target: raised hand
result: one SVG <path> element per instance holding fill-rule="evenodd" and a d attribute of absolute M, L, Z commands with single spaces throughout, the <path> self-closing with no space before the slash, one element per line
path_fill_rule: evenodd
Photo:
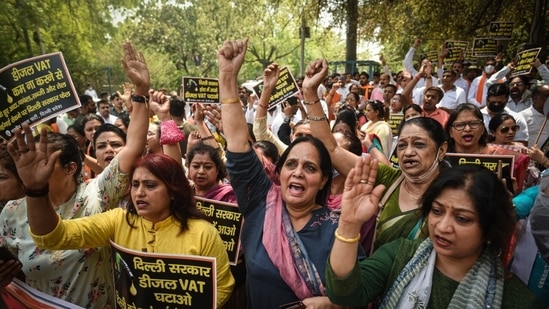
<path fill-rule="evenodd" d="M 43 129 L 40 135 L 40 141 L 36 144 L 32 137 L 32 132 L 28 124 L 24 123 L 22 127 L 25 134 L 23 135 L 21 129 L 15 129 L 15 140 L 16 146 L 12 143 L 8 144 L 8 152 L 13 159 L 17 168 L 18 173 L 25 187 L 30 190 L 39 190 L 45 188 L 48 184 L 50 177 L 53 173 L 54 167 L 61 152 L 61 149 L 48 155 L 48 141 L 46 129 Z M 26 141 L 26 137 L 30 139 L 30 141 Z"/>
<path fill-rule="evenodd" d="M 317 59 L 309 63 L 305 71 L 305 78 L 302 87 L 316 90 L 318 87 L 324 80 L 327 75 L 328 71 L 328 63 L 326 59 Z"/>
<path fill-rule="evenodd" d="M 126 82 L 123 85 L 123 94 L 121 94 L 118 90 L 117 93 L 123 102 L 127 109 L 130 114 L 132 110 L 131 98 L 131 94 L 132 88 L 130 83 Z"/>
<path fill-rule="evenodd" d="M 143 54 L 135 49 L 131 42 L 125 42 L 123 46 L 124 57 L 122 61 L 122 64 L 127 76 L 132 82 L 135 86 L 136 90 L 136 95 L 146 95 L 150 86 L 150 76 L 148 68 Z"/>
<path fill-rule="evenodd" d="M 150 110 L 154 112 L 157 116 L 160 121 L 170 120 L 169 107 L 170 107 L 169 98 L 163 92 L 157 91 L 149 91 L 150 100 L 149 102 L 150 106 Z"/>
<path fill-rule="evenodd" d="M 358 226 L 372 218 L 378 211 L 378 205 L 385 188 L 382 184 L 375 186 L 378 166 L 377 160 L 372 160 L 369 154 L 358 158 L 354 167 L 347 176 L 344 187 L 341 205 L 341 216 L 340 223 L 349 223 Z"/>
<path fill-rule="evenodd" d="M 200 103 L 193 103 L 192 108 L 195 122 L 198 124 L 202 123 L 204 120 L 205 115 L 204 110 L 204 105 L 203 105 Z"/>
<path fill-rule="evenodd" d="M 270 63 L 264 71 L 263 78 L 263 82 L 264 88 L 268 87 L 273 90 L 278 80 L 280 74 L 280 70 L 279 65 L 275 63 Z"/>
<path fill-rule="evenodd" d="M 213 124 L 216 128 L 218 132 L 223 132 L 223 128 L 222 119 L 221 109 L 218 105 L 214 104 L 207 104 L 203 112 L 204 114 L 207 118 L 209 122 Z"/>
<path fill-rule="evenodd" d="M 237 75 L 243 63 L 247 47 L 248 40 L 247 38 L 242 40 L 226 41 L 223 45 L 218 52 L 218 60 L 220 75 L 225 73 L 231 75 Z"/>

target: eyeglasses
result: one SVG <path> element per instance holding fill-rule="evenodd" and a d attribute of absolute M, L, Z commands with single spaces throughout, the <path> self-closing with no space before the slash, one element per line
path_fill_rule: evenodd
<path fill-rule="evenodd" d="M 510 130 L 514 133 L 521 127 L 518 125 L 512 125 L 514 126 L 507 127 L 503 127 L 500 129 L 500 133 L 505 134 L 507 134 L 509 131 Z"/>
<path fill-rule="evenodd" d="M 524 83 L 522 82 L 516 82 L 508 84 L 511 86 L 509 87 L 513 87 L 524 86 Z"/>
<path fill-rule="evenodd" d="M 459 131 L 463 131 L 468 125 L 471 129 L 476 129 L 480 127 L 483 123 L 483 121 L 479 120 L 473 120 L 475 121 L 460 122 L 456 122 L 451 125 L 453 128 Z"/>

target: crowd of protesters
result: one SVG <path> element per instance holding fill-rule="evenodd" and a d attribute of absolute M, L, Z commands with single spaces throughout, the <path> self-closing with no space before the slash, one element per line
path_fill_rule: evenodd
<path fill-rule="evenodd" d="M 117 302 L 109 240 L 125 248 L 146 252 L 215 257 L 217 308 L 549 308 L 549 128 L 546 124 L 549 110 L 549 68 L 536 58 L 530 74 L 514 75 L 514 61 L 504 64 L 502 55 L 482 59 L 482 67 L 473 67 L 464 59 L 445 64 L 445 49 L 434 59 L 413 60 L 422 40 L 416 40 L 403 59 L 402 70 L 391 71 L 383 62 L 383 72 L 374 72 L 372 82 L 367 72 L 341 74 L 330 72 L 327 60 L 312 60 L 297 82 L 299 92 L 280 104 L 269 104 L 282 68 L 276 62 L 267 66 L 259 79 L 263 91 L 258 95 L 245 76 L 238 76 L 248 48 L 248 39 L 227 41 L 218 50 L 219 103 L 211 104 L 185 102 L 180 92 L 150 89 L 151 77 L 144 56 L 130 43 L 123 44 L 123 67 L 129 82 L 118 93 L 97 95 L 91 84 L 79 98 L 81 106 L 33 129 L 26 124 L 15 132 L 15 141 L 0 145 L 0 228 L 0 241 L 16 258 L 0 260 L 0 289 L 6 289 L 17 277 L 33 288 L 85 308 L 113 308 Z M 236 265 L 232 265 L 216 228 L 196 205 L 196 197 L 237 204 L 244 221 L 240 236 L 241 254 Z M 451 165 L 448 154 L 466 155 L 474 158 L 505 156 L 513 159 L 509 177 L 491 170 L 480 164 Z M 391 126 L 390 119 L 399 119 L 398 127 Z"/>

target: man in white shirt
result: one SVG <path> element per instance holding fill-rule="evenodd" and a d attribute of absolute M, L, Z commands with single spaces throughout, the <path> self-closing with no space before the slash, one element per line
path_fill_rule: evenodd
<path fill-rule="evenodd" d="M 463 89 L 466 95 L 467 95 L 469 87 L 469 82 L 463 78 L 462 73 L 463 75 L 463 69 L 464 69 L 462 61 L 454 61 L 452 65 L 452 70 L 457 72 L 457 77 L 454 83 L 457 87 L 459 87 Z"/>
<path fill-rule="evenodd" d="M 520 112 L 520 115 L 526 119 L 529 134 L 528 145 L 530 147 L 536 144 L 540 147 L 549 137 L 549 124 L 546 124 L 542 131 L 541 128 L 546 119 L 546 115 L 544 113 L 544 106 L 549 103 L 547 100 L 549 97 L 549 85 L 545 84 L 546 85 L 535 85 L 532 89 L 532 105 L 528 108 Z"/>
<path fill-rule="evenodd" d="M 430 74 L 432 70 L 432 62 L 428 59 L 423 59 L 419 67 L 426 66 L 425 72 L 430 72 L 426 76 L 421 78 L 416 85 L 416 88 L 424 87 L 427 88 L 438 85 L 438 79 Z M 409 50 L 406 55 L 403 62 L 403 66 L 412 74 L 412 77 L 415 77 L 419 72 L 414 68 L 413 61 L 415 52 L 421 43 L 421 39 L 415 39 L 413 46 Z"/>
<path fill-rule="evenodd" d="M 468 102 L 465 100 L 467 100 L 465 92 L 462 88 L 455 85 L 455 81 L 457 77 L 457 72 L 453 70 L 447 70 L 442 74 L 441 85 L 438 86 L 443 90 L 444 94 L 442 99 L 437 106 L 444 108 L 448 110 L 452 110 L 456 109 L 459 104 Z"/>
<path fill-rule="evenodd" d="M 106 123 L 113 124 L 113 126 L 115 122 L 118 117 L 114 116 L 115 115 L 110 114 L 110 109 L 111 107 L 109 102 L 107 101 L 102 100 L 97 103 L 98 107 L 98 109 L 97 114 L 101 116 L 105 122 Z"/>
<path fill-rule="evenodd" d="M 95 100 L 99 99 L 98 98 L 97 92 L 96 92 L 91 83 L 88 83 L 87 88 L 84 92 L 85 95 L 89 95 L 90 96 Z"/>
<path fill-rule="evenodd" d="M 484 71 L 482 75 L 477 77 L 473 80 L 471 84 L 467 95 L 467 99 L 469 103 L 473 103 L 480 107 L 486 106 L 487 90 L 490 84 L 487 84 L 487 80 L 495 73 L 495 68 L 496 62 L 495 58 L 486 58 L 484 66 Z"/>

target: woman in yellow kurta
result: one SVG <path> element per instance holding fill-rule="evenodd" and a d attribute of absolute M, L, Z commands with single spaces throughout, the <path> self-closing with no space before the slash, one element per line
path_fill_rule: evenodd
<path fill-rule="evenodd" d="M 14 160 L 20 177 L 26 189 L 27 215 L 31 234 L 37 246 L 50 249 L 68 249 L 109 246 L 109 239 L 128 249 L 147 252 L 209 256 L 216 258 L 217 285 L 217 305 L 221 306 L 230 296 L 234 283 L 229 266 L 228 256 L 217 230 L 205 220 L 205 216 L 196 208 L 190 186 L 180 163 L 166 155 L 152 155 L 144 157 L 134 164 L 130 174 L 131 188 L 131 200 L 126 210 L 118 209 L 80 219 L 61 220 L 48 196 L 49 190 L 48 182 L 52 176 L 63 172 L 63 166 L 59 163 L 60 151 L 53 151 L 48 145 L 48 137 L 45 130 L 41 131 L 40 143 L 27 142 L 19 129 L 15 132 L 17 148 L 10 144 L 8 150 Z M 142 54 L 135 51 L 131 44 L 124 44 L 125 52 L 124 66 L 137 88 L 141 90 L 148 88 L 149 76 Z M 26 136 L 31 136 L 31 131 L 28 125 L 24 124 L 23 129 Z"/>

